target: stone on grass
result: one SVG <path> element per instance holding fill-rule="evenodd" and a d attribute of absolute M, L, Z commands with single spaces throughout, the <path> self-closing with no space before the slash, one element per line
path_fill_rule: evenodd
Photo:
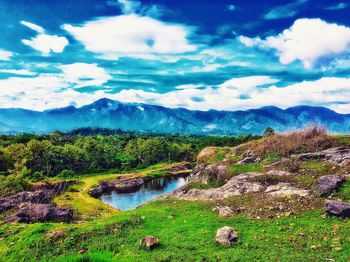
<path fill-rule="evenodd" d="M 140 240 L 140 246 L 147 249 L 152 250 L 157 247 L 158 247 L 160 243 L 159 239 L 153 236 L 148 236 L 144 237 L 144 238 Z"/>
<path fill-rule="evenodd" d="M 345 180 L 344 178 L 339 176 L 333 175 L 330 175 L 326 176 L 322 176 L 319 180 L 317 186 L 317 190 L 322 194 L 328 194 L 333 190 L 338 189 L 340 186 Z"/>
<path fill-rule="evenodd" d="M 226 246 L 230 246 L 232 243 L 237 241 L 238 240 L 238 236 L 234 229 L 232 227 L 226 226 L 217 230 L 216 237 L 216 241 L 221 244 Z"/>
<path fill-rule="evenodd" d="M 325 210 L 327 213 L 340 217 L 350 217 L 350 204 L 344 202 L 338 201 L 331 201 L 327 203 L 326 202 Z"/>
<path fill-rule="evenodd" d="M 220 217 L 230 217 L 234 215 L 234 211 L 231 207 L 227 206 L 218 206 L 214 208 L 213 211 L 217 213 Z"/>

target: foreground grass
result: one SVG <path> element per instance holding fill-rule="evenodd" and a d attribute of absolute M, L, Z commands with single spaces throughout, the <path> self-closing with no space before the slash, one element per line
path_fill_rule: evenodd
<path fill-rule="evenodd" d="M 154 165 L 144 169 L 137 170 L 132 173 L 124 174 L 96 174 L 89 176 L 82 176 L 77 179 L 77 184 L 70 187 L 66 192 L 62 194 L 57 196 L 53 201 L 60 206 L 67 206 L 73 208 L 79 214 L 79 218 L 83 220 L 87 220 L 99 217 L 108 217 L 119 212 L 119 211 L 113 208 L 97 199 L 91 197 L 88 193 L 91 188 L 97 186 L 100 181 L 106 181 L 115 179 L 120 176 L 128 176 L 132 177 L 139 176 L 141 177 L 150 175 L 154 177 L 154 174 L 165 174 L 167 169 L 171 167 L 180 164 L 178 163 L 173 163 L 169 164 L 160 164 Z"/>
<path fill-rule="evenodd" d="M 211 211 L 212 205 L 203 203 L 182 201 L 156 201 L 136 210 L 117 214 L 105 219 L 99 219 L 81 224 L 58 224 L 4 225 L 0 227 L 0 261 L 7 261 L 260 261 L 324 261 L 329 258 L 338 261 L 347 261 L 350 257 L 350 221 L 331 217 L 321 217 L 323 212 L 319 210 L 306 212 L 300 215 L 270 220 L 252 220 L 242 216 L 235 216 L 231 218 L 221 218 Z M 216 244 L 214 237 L 217 229 L 226 225 L 234 227 L 239 234 L 240 240 L 230 248 L 223 247 Z M 147 251 L 139 248 L 138 240 L 147 235 L 154 235 L 160 238 L 161 245 L 157 250 Z M 46 233 L 58 230 L 64 231 L 64 236 L 57 238 L 48 238 Z"/>

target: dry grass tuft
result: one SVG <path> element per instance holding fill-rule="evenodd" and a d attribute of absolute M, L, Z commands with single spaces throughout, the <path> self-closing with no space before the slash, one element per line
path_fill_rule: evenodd
<path fill-rule="evenodd" d="M 243 151 L 250 150 L 259 156 L 266 156 L 272 154 L 280 156 L 288 156 L 292 154 L 300 153 L 313 152 L 326 149 L 336 145 L 337 143 L 336 139 L 328 135 L 326 128 L 316 125 L 312 125 L 304 129 L 285 133 L 277 134 L 262 139 L 257 141 L 253 141 L 242 146 L 237 148 L 238 151 Z"/>

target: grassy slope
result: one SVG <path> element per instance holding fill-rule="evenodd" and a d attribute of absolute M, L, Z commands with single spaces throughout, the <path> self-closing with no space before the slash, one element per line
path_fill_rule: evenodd
<path fill-rule="evenodd" d="M 327 259 L 334 259 L 338 261 L 347 261 L 350 255 L 350 221 L 331 217 L 322 218 L 320 210 L 306 212 L 302 215 L 286 217 L 272 220 L 251 220 L 242 216 L 235 216 L 231 218 L 221 218 L 212 212 L 210 204 L 181 201 L 157 201 L 134 211 L 120 213 L 106 219 L 99 219 L 81 224 L 44 224 L 22 225 L 5 225 L 0 227 L 0 232 L 2 240 L 0 244 L 0 258 L 7 261 L 17 261 L 21 259 L 29 261 L 37 261 L 41 259 L 48 261 L 107 261 L 111 260 L 120 261 L 167 261 L 171 260 L 182 261 L 254 261 L 258 260 L 269 261 L 323 261 Z M 240 241 L 230 248 L 222 247 L 216 244 L 214 239 L 217 228 L 227 225 L 234 227 L 240 235 Z M 154 235 L 160 238 L 161 242 L 160 248 L 152 251 L 141 250 L 138 246 L 138 240 L 147 235 Z M 58 239 L 50 239 L 44 236 L 47 231 L 64 229 L 66 236 Z M 77 253 L 80 249 L 87 250 L 82 256 Z"/>
<path fill-rule="evenodd" d="M 160 200 L 148 204 L 135 210 L 126 212 L 118 212 L 111 209 L 97 200 L 90 198 L 87 194 L 88 189 L 99 181 L 117 177 L 115 175 L 101 175 L 81 178 L 81 183 L 76 186 L 79 192 L 69 192 L 55 199 L 59 203 L 71 202 L 72 206 L 80 211 L 88 218 L 98 216 L 102 217 L 79 224 L 60 224 L 52 223 L 25 225 L 0 225 L 0 261 L 39 261 L 165 261 L 323 261 L 330 259 L 337 261 L 350 261 L 350 220 L 324 216 L 321 209 L 306 211 L 300 214 L 265 220 L 254 220 L 240 214 L 230 218 L 219 218 L 212 210 L 213 204 L 197 202 Z M 239 242 L 229 248 L 219 246 L 215 241 L 215 234 L 217 229 L 226 225 L 234 227 L 239 235 Z M 332 168 L 321 164 L 310 162 L 305 163 L 306 172 L 297 177 L 304 180 L 298 182 L 309 186 L 313 184 L 307 178 L 315 172 L 317 176 L 325 172 L 329 172 Z M 160 238 L 161 246 L 153 251 L 147 251 L 139 248 L 138 241 L 146 235 L 154 235 Z M 350 184 L 348 180 L 332 198 L 350 201 Z M 163 165 L 139 171 L 137 175 L 152 175 L 162 174 Z M 242 167 L 231 167 L 232 174 L 260 169 L 259 165 Z M 45 235 L 53 231 L 64 231 L 64 236 L 57 238 L 50 238 Z M 349 145 L 349 137 L 336 137 L 343 143 Z M 67 199 L 66 194 L 74 199 Z"/>

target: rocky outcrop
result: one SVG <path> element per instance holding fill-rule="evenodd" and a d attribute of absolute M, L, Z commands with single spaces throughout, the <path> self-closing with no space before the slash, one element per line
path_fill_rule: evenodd
<path fill-rule="evenodd" d="M 180 173 L 178 172 L 183 173 L 181 174 L 188 172 L 189 174 L 192 168 L 191 165 L 189 163 L 185 163 L 183 164 L 178 165 L 168 168 L 167 171 L 172 174 Z"/>
<path fill-rule="evenodd" d="M 261 161 L 261 159 L 254 154 L 254 153 L 250 151 L 246 151 L 244 154 L 236 164 L 240 165 L 253 163 L 257 163 Z"/>
<path fill-rule="evenodd" d="M 233 177 L 224 185 L 220 187 L 205 190 L 196 188 L 190 189 L 187 185 L 167 195 L 166 197 L 174 197 L 179 199 L 188 200 L 195 201 L 193 200 L 215 201 L 225 199 L 232 197 L 250 193 L 257 193 L 261 192 L 273 196 L 280 197 L 286 196 L 297 195 L 303 197 L 307 196 L 311 194 L 311 192 L 307 190 L 296 188 L 287 183 L 278 183 L 274 185 L 266 185 L 260 182 L 252 181 L 252 178 L 265 175 L 265 173 L 255 173 L 251 172 L 238 175 Z"/>
<path fill-rule="evenodd" d="M 146 237 L 140 240 L 140 246 L 146 249 L 152 250 L 157 247 L 158 247 L 160 243 L 159 239 L 153 236 L 146 236 Z"/>
<path fill-rule="evenodd" d="M 149 178 L 144 177 L 146 178 L 140 178 L 121 180 L 115 182 L 114 186 L 114 190 L 119 193 L 130 193 L 138 191 L 142 186 L 145 182 L 146 179 L 147 181 Z"/>
<path fill-rule="evenodd" d="M 227 176 L 228 167 L 229 167 L 227 163 L 219 163 L 210 165 L 201 164 L 197 165 L 192 171 L 189 180 L 189 182 L 195 182 L 203 184 L 207 184 L 211 182 L 218 182 L 225 181 L 225 180 Z"/>
<path fill-rule="evenodd" d="M 338 189 L 345 180 L 345 178 L 343 177 L 332 175 L 328 175 L 330 176 L 322 176 L 319 180 L 317 186 L 317 190 L 323 195 L 329 194 L 332 190 Z"/>
<path fill-rule="evenodd" d="M 37 191 L 29 191 L 21 192 L 17 194 L 11 196 L 0 198 L 0 213 L 19 207 L 20 205 L 24 203 L 47 204 L 51 203 L 54 196 L 63 192 L 67 187 L 76 181 L 64 181 L 59 183 L 53 184 L 49 184 L 38 186 L 34 188 Z"/>
<path fill-rule="evenodd" d="M 335 148 L 332 148 L 318 152 L 308 153 L 296 155 L 291 156 L 298 160 L 302 161 L 315 159 L 316 160 L 327 161 L 333 164 L 339 165 L 343 165 L 350 162 L 350 147 L 339 147 Z"/>
<path fill-rule="evenodd" d="M 59 208 L 55 205 L 51 204 L 40 204 L 28 203 L 23 205 L 13 214 L 5 218 L 4 221 L 6 223 L 15 223 L 13 222 L 22 223 L 45 222 L 49 221 L 58 222 L 71 222 L 73 219 L 73 211 L 70 209 L 65 207 Z"/>
<path fill-rule="evenodd" d="M 309 195 L 310 195 L 311 192 L 308 190 L 296 188 L 287 183 L 277 183 L 279 184 L 269 186 L 265 189 L 265 193 L 266 193 L 272 196 L 279 197 L 283 197 L 296 195 L 298 196 L 305 197 Z"/>
<path fill-rule="evenodd" d="M 216 236 L 216 240 L 219 244 L 227 246 L 229 246 L 234 242 L 238 241 L 238 235 L 235 230 L 231 227 L 226 226 L 217 230 Z"/>
<path fill-rule="evenodd" d="M 327 203 L 326 202 L 325 210 L 327 213 L 340 217 L 345 217 L 349 218 L 350 216 L 350 204 L 344 202 L 338 201 L 331 201 Z"/>

